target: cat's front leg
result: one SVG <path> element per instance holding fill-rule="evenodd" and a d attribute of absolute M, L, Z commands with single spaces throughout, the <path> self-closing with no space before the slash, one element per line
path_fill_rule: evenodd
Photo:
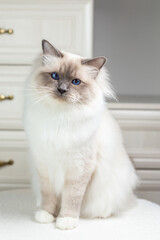
<path fill-rule="evenodd" d="M 62 195 L 62 199 L 61 208 L 59 215 L 56 221 L 56 227 L 57 227 L 63 230 L 67 230 L 75 228 L 78 224 L 80 212 L 81 205 L 84 194 L 85 191 L 90 178 L 91 174 L 86 175 L 77 180 L 69 180 L 65 183 Z"/>
<path fill-rule="evenodd" d="M 50 185 L 48 177 L 43 177 L 45 176 L 41 177 L 40 177 L 41 195 L 41 205 L 40 209 L 36 211 L 35 216 L 36 221 L 40 223 L 50 223 L 54 221 L 55 220 L 54 216 L 55 208 L 56 210 L 57 197 L 52 186 Z"/>

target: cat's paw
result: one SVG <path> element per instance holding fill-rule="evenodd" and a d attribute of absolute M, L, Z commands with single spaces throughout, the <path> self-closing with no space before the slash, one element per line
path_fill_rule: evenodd
<path fill-rule="evenodd" d="M 79 220 L 78 218 L 66 217 L 58 217 L 56 221 L 56 227 L 62 230 L 70 230 L 76 227 L 77 227 Z"/>
<path fill-rule="evenodd" d="M 35 218 L 37 222 L 42 223 L 50 223 L 54 221 L 55 221 L 55 219 L 53 215 L 44 210 L 38 210 L 35 214 Z"/>

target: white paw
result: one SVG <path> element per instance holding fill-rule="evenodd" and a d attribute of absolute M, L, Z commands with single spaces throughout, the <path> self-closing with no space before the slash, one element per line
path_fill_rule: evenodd
<path fill-rule="evenodd" d="M 70 230 L 76 227 L 77 227 L 79 219 L 78 218 L 66 217 L 58 217 L 56 221 L 56 227 L 63 230 Z"/>
<path fill-rule="evenodd" d="M 54 221 L 55 219 L 53 215 L 44 210 L 38 210 L 35 214 L 35 218 L 37 222 L 42 223 L 50 223 Z"/>

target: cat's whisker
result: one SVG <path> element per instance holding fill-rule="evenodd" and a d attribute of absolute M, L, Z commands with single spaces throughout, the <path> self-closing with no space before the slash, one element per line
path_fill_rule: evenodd
<path fill-rule="evenodd" d="M 23 96 L 37 96 L 37 94 L 35 93 L 25 93 L 27 94 L 23 94 Z M 47 92 L 39 92 L 42 94 L 49 93 Z"/>
<path fill-rule="evenodd" d="M 33 106 L 34 105 L 44 100 L 48 97 L 50 96 L 50 94 L 46 94 L 42 96 L 37 99 L 33 102 Z"/>
<path fill-rule="evenodd" d="M 37 97 L 32 100 L 42 98 L 43 96 L 50 95 L 48 92 L 40 92 L 38 96 L 37 93 L 35 96 Z M 34 96 L 34 95 L 33 94 L 33 96 Z"/>
<path fill-rule="evenodd" d="M 46 86 L 34 85 L 36 84 L 33 85 L 32 83 L 30 86 L 29 84 L 29 88 L 26 84 L 25 91 L 35 91 L 36 92 L 40 90 L 40 91 L 47 90 L 51 92 L 53 91 L 53 88 Z M 24 89 L 22 89 L 20 90 L 24 91 Z"/>
<path fill-rule="evenodd" d="M 32 90 L 28 91 L 28 93 L 36 93 L 36 94 L 40 92 L 48 92 L 52 90 L 53 89 L 42 89 L 44 88 L 37 90 L 38 91 L 34 91 Z M 25 91 L 24 92 L 25 94 Z"/>
<path fill-rule="evenodd" d="M 37 93 L 37 92 L 27 92 L 21 93 L 23 92 L 19 93 L 24 96 L 35 96 L 33 95 L 37 96 Z M 52 93 L 51 91 L 41 90 L 40 92 L 39 90 L 38 94 L 44 94 L 47 93 L 45 94 Z"/>
<path fill-rule="evenodd" d="M 82 102 L 79 97 L 78 97 L 75 95 L 70 93 L 69 96 L 69 100 L 70 98 L 71 102 L 75 104 L 80 103 Z"/>

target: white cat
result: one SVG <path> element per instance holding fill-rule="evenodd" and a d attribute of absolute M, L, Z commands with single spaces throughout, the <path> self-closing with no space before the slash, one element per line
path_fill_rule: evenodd
<path fill-rule="evenodd" d="M 34 216 L 38 222 L 47 223 L 54 221 L 57 215 L 56 226 L 61 229 L 71 229 L 77 226 L 78 222 L 79 216 L 87 218 L 106 218 L 128 207 L 135 200 L 133 190 L 136 185 L 137 178 L 133 167 L 124 148 L 121 131 L 118 125 L 107 108 L 105 97 L 113 97 L 113 93 L 110 86 L 108 76 L 104 66 L 106 59 L 103 57 L 92 59 L 85 59 L 77 55 L 59 51 L 55 48 L 47 41 L 43 39 L 42 43 L 43 53 L 36 61 L 27 82 L 26 93 L 24 116 L 25 128 L 28 140 L 30 152 L 30 158 L 37 175 L 37 190 L 39 191 L 38 204 L 39 209 Z"/>

